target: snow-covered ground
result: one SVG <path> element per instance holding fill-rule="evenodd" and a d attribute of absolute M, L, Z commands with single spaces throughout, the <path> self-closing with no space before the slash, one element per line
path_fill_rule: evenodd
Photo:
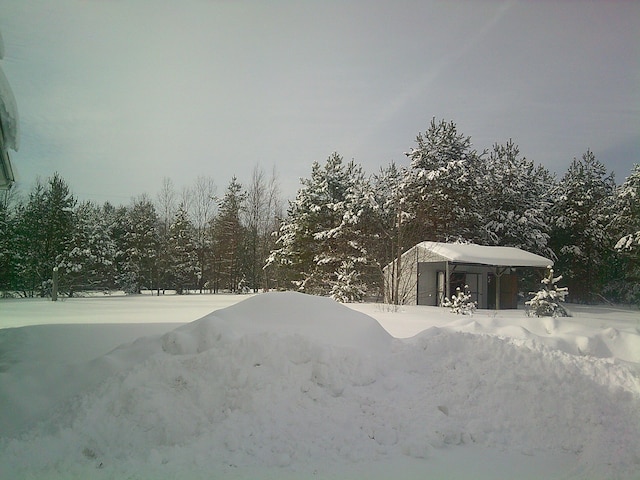
<path fill-rule="evenodd" d="M 331 300 L 292 293 L 273 293 L 250 296 L 198 295 L 79 298 L 54 302 L 43 300 L 0 300 L 0 431 L 0 478 L 50 479 L 206 479 L 302 478 L 497 479 L 640 478 L 640 314 L 639 310 L 569 306 L 574 316 L 567 319 L 527 318 L 522 311 L 477 311 L 472 317 L 458 316 L 434 307 L 403 307 L 399 311 L 373 304 L 340 305 Z"/>

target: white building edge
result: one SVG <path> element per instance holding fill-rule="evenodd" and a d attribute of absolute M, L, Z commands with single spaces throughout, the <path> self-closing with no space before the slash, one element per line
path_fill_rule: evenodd
<path fill-rule="evenodd" d="M 18 112 L 15 98 L 8 81 L 0 67 L 0 190 L 8 190 L 12 185 L 15 180 L 15 178 L 8 151 L 10 149 L 17 151 L 19 144 Z M 0 35 L 0 59 L 4 58 L 4 43 Z"/>

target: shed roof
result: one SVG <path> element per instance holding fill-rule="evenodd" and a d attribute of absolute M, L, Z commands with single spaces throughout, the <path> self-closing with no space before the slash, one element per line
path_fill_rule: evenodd
<path fill-rule="evenodd" d="M 448 261 L 456 263 L 478 264 L 485 265 L 511 267 L 546 267 L 554 264 L 551 259 L 513 247 L 491 246 L 485 246 L 474 244 L 443 243 L 426 241 L 418 244 L 414 247 L 428 251 L 434 259 L 441 257 L 437 261 Z"/>

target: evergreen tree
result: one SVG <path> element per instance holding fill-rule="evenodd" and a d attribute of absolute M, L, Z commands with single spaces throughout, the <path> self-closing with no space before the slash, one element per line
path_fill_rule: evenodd
<path fill-rule="evenodd" d="M 92 202 L 88 201 L 80 204 L 74 211 L 74 234 L 72 240 L 71 249 L 60 266 L 62 269 L 62 273 L 69 283 L 69 293 L 72 294 L 74 290 L 81 288 L 112 288 L 114 284 L 114 265 L 116 253 L 116 245 L 112 237 L 111 222 L 109 216 L 110 206 L 101 207 Z"/>
<path fill-rule="evenodd" d="M 16 190 L 12 189 L 5 194 L 4 201 L 0 201 L 0 293 L 8 295 L 8 291 L 13 290 L 16 284 L 17 279 L 16 274 L 16 259 L 17 255 L 16 244 L 16 229 L 18 217 L 18 213 L 21 207 Z"/>
<path fill-rule="evenodd" d="M 362 300 L 367 292 L 367 287 L 361 278 L 361 274 L 352 260 L 347 260 L 340 263 L 335 274 L 335 279 L 331 283 L 331 288 L 329 295 L 338 302 L 350 302 L 356 300 Z"/>
<path fill-rule="evenodd" d="M 72 214 L 76 201 L 65 181 L 57 173 L 49 179 L 47 184 L 37 183 L 30 194 L 28 202 L 20 212 L 16 227 L 16 267 L 19 280 L 15 287 L 27 296 L 39 295 L 44 296 L 50 293 L 53 268 L 63 266 L 72 246 L 73 228 L 73 218 Z M 64 276 L 60 279 L 63 287 L 68 281 Z"/>
<path fill-rule="evenodd" d="M 608 229 L 611 220 L 613 195 L 615 191 L 615 184 L 613 174 L 607 174 L 605 166 L 597 160 L 591 151 L 587 151 L 580 160 L 574 159 L 559 184 L 555 193 L 554 203 L 551 210 L 554 220 L 551 246 L 558 257 L 557 268 L 565 272 L 570 294 L 570 298 L 575 301 L 590 302 L 597 300 L 603 286 L 607 281 L 607 269 L 612 257 L 614 242 Z"/>
<path fill-rule="evenodd" d="M 181 204 L 169 229 L 169 270 L 171 273 L 172 284 L 178 294 L 182 294 L 189 291 L 189 287 L 199 286 L 198 284 L 202 274 L 199 265 L 197 248 L 195 236 L 196 234 L 195 229 L 189 218 L 183 204 Z"/>
<path fill-rule="evenodd" d="M 469 286 L 465 285 L 463 290 L 459 287 L 456 288 L 456 293 L 449 298 L 445 297 L 442 303 L 442 307 L 450 308 L 450 312 L 460 315 L 473 315 L 477 307 L 477 302 L 472 300 L 472 295 L 469 290 Z"/>
<path fill-rule="evenodd" d="M 218 292 L 220 288 L 235 292 L 247 272 L 242 269 L 244 238 L 245 232 L 241 222 L 241 214 L 243 210 L 246 196 L 242 186 L 234 175 L 227 189 L 225 195 L 220 203 L 218 216 L 213 220 L 213 239 L 214 261 L 213 276 L 214 290 Z"/>
<path fill-rule="evenodd" d="M 115 243 L 116 249 L 114 266 L 115 274 L 115 287 L 121 289 L 127 293 L 135 291 L 135 282 L 129 280 L 131 276 L 128 272 L 131 268 L 129 266 L 129 259 L 127 255 L 128 244 L 127 232 L 129 228 L 128 214 L 129 208 L 121 205 L 117 207 L 114 207 L 109 216 L 111 225 L 110 228 L 112 235 L 112 239 Z"/>
<path fill-rule="evenodd" d="M 408 205 L 408 211 L 413 212 L 413 218 L 407 230 L 407 245 L 412 245 L 424 240 L 447 241 L 472 238 L 475 233 L 474 228 L 477 218 L 473 216 L 472 206 L 477 165 L 485 153 L 479 154 L 472 147 L 471 138 L 458 133 L 456 125 L 452 122 L 436 121 L 432 119 L 430 126 L 424 134 L 419 133 L 416 139 L 417 146 L 406 154 L 410 160 L 410 168 L 405 183 L 406 201 Z"/>
<path fill-rule="evenodd" d="M 640 255 L 640 164 L 635 164 L 632 173 L 626 179 L 622 186 L 617 190 L 615 197 L 615 209 L 613 221 L 613 225 L 619 237 L 617 240 L 615 247 L 617 251 L 635 253 L 635 255 Z"/>
<path fill-rule="evenodd" d="M 295 201 L 290 203 L 287 219 L 281 225 L 276 243 L 277 247 L 271 254 L 267 264 L 278 264 L 287 268 L 291 275 L 291 281 L 302 291 L 314 294 L 328 295 L 332 292 L 344 292 L 342 282 L 349 281 L 349 291 L 357 295 L 349 300 L 360 300 L 366 288 L 360 276 L 370 263 L 370 257 L 366 247 L 366 233 L 363 226 L 366 213 L 373 204 L 373 195 L 360 166 L 351 161 L 345 167 L 341 156 L 334 152 L 327 160 L 324 166 L 314 162 L 310 179 L 303 179 Z"/>
<path fill-rule="evenodd" d="M 530 292 L 533 296 L 530 300 L 525 302 L 527 306 L 527 313 L 529 316 L 544 317 L 566 317 L 570 316 L 566 309 L 560 303 L 565 301 L 565 298 L 568 294 L 568 287 L 558 287 L 557 283 L 562 280 L 562 276 L 554 277 L 554 270 L 549 267 L 547 276 L 541 280 L 542 286 L 538 292 Z"/>
<path fill-rule="evenodd" d="M 545 167 L 536 165 L 520 155 L 518 146 L 509 140 L 506 145 L 495 144 L 485 161 L 480 163 L 476 177 L 474 211 L 478 220 L 477 235 L 471 240 L 484 245 L 511 246 L 545 256 L 553 256 L 548 244 L 550 228 L 548 224 L 548 212 L 550 205 L 549 192 L 553 190 L 555 182 L 552 176 Z"/>
<path fill-rule="evenodd" d="M 331 209 L 343 214 L 338 228 L 316 233 L 316 238 L 326 243 L 323 249 L 324 253 L 315 258 L 319 265 L 326 265 L 332 297 L 339 301 L 362 301 L 369 292 L 370 287 L 375 288 L 376 273 L 380 270 L 371 250 L 378 236 L 374 223 L 375 200 L 371 184 L 365 176 L 361 166 L 351 161 L 344 167 L 345 177 L 343 200 L 327 205 Z"/>
<path fill-rule="evenodd" d="M 608 284 L 607 293 L 617 301 L 640 304 L 640 165 L 636 163 L 630 175 L 616 192 L 614 212 L 611 226 L 616 242 L 614 247 L 618 255 L 620 274 Z"/>
<path fill-rule="evenodd" d="M 119 269 L 119 286 L 128 293 L 141 293 L 142 288 L 154 288 L 158 272 L 156 263 L 159 246 L 158 225 L 158 218 L 154 205 L 147 196 L 143 195 L 134 201 L 130 207 L 116 212 L 119 224 L 116 228 L 122 235 L 122 243 L 118 253 Z"/>

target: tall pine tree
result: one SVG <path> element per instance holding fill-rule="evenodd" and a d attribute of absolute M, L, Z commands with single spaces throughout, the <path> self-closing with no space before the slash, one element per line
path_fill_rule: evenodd
<path fill-rule="evenodd" d="M 63 266 L 72 247 L 73 229 L 73 211 L 76 201 L 65 181 L 57 173 L 47 181 L 46 185 L 38 182 L 30 193 L 28 201 L 17 218 L 16 233 L 16 267 L 19 278 L 16 288 L 27 296 L 39 295 L 44 296 L 49 294 L 53 275 L 53 268 Z M 61 276 L 61 286 L 68 286 L 69 278 Z"/>
<path fill-rule="evenodd" d="M 620 274 L 610 282 L 607 289 L 609 294 L 617 301 L 633 303 L 640 305 L 640 164 L 636 164 L 629 176 L 616 192 L 615 197 L 614 211 L 611 226 L 616 242 L 614 247 L 619 256 Z"/>
<path fill-rule="evenodd" d="M 244 209 L 244 204 L 246 196 L 242 186 L 234 175 L 228 186 L 224 196 L 219 205 L 218 215 L 213 221 L 213 249 L 214 253 L 212 275 L 212 281 L 214 285 L 214 290 L 225 289 L 232 292 L 236 292 L 245 278 L 246 272 L 243 264 L 244 256 L 243 251 L 245 231 L 241 221 L 241 215 Z"/>
<path fill-rule="evenodd" d="M 73 212 L 74 226 L 74 232 L 72 240 L 72 247 L 61 266 L 63 276 L 69 280 L 69 293 L 73 294 L 74 289 L 114 288 L 114 266 L 116 251 L 116 245 L 113 239 L 111 230 L 110 205 L 101 207 L 90 201 L 86 201 L 78 205 Z"/>
<path fill-rule="evenodd" d="M 15 188 L 3 194 L 4 198 L 0 200 L 0 293 L 3 295 L 11 295 L 9 292 L 14 289 L 17 280 L 16 269 L 17 251 L 16 238 L 16 229 L 18 216 L 21 206 Z"/>
<path fill-rule="evenodd" d="M 190 288 L 199 287 L 199 281 L 202 275 L 199 263 L 196 239 L 196 231 L 188 216 L 183 204 L 181 204 L 169 229 L 169 239 L 168 243 L 169 251 L 169 270 L 171 273 L 171 284 L 178 294 L 188 293 Z"/>
<path fill-rule="evenodd" d="M 143 288 L 153 289 L 156 285 L 158 273 L 157 262 L 159 247 L 158 217 L 154 205 L 147 196 L 143 195 L 137 199 L 126 209 L 122 209 L 117 212 L 120 225 L 115 229 L 120 231 L 122 242 L 118 253 L 119 267 L 119 286 L 128 293 L 140 293 Z"/>
<path fill-rule="evenodd" d="M 366 233 L 364 228 L 367 211 L 373 206 L 373 195 L 361 168 L 352 161 L 345 165 L 341 156 L 333 152 L 322 167 L 317 161 L 312 166 L 311 178 L 301 180 L 302 185 L 294 201 L 290 203 L 288 215 L 280 228 L 276 245 L 269 258 L 268 265 L 278 264 L 289 271 L 291 281 L 301 291 L 314 294 L 331 295 L 341 300 L 360 300 L 366 291 L 363 274 L 370 264 L 370 255 L 367 250 Z"/>
<path fill-rule="evenodd" d="M 510 140 L 504 145 L 496 144 L 484 161 L 479 163 L 476 176 L 473 210 L 478 221 L 477 234 L 472 240 L 483 245 L 509 246 L 545 256 L 553 256 L 549 243 L 548 211 L 551 204 L 549 194 L 555 184 L 554 178 L 545 167 L 536 165 L 519 154 L 519 147 Z"/>
<path fill-rule="evenodd" d="M 406 154 L 410 161 L 410 166 L 405 184 L 405 201 L 409 210 L 415 213 L 407 231 L 407 246 L 424 240 L 440 241 L 465 240 L 473 237 L 476 218 L 472 214 L 473 191 L 477 165 L 484 153 L 479 154 L 472 146 L 471 138 L 458 132 L 455 123 L 442 120 L 438 122 L 434 118 L 426 132 L 418 134 L 415 147 Z"/>
<path fill-rule="evenodd" d="M 554 221 L 551 239 L 551 245 L 558 258 L 556 269 L 564 274 L 569 290 L 569 297 L 571 301 L 588 302 L 598 301 L 603 286 L 607 281 L 607 269 L 612 257 L 612 250 L 615 243 L 608 228 L 611 219 L 613 195 L 616 189 L 613 173 L 607 173 L 605 166 L 595 158 L 594 154 L 589 150 L 579 159 L 574 159 L 559 184 L 555 193 L 552 213 Z"/>

